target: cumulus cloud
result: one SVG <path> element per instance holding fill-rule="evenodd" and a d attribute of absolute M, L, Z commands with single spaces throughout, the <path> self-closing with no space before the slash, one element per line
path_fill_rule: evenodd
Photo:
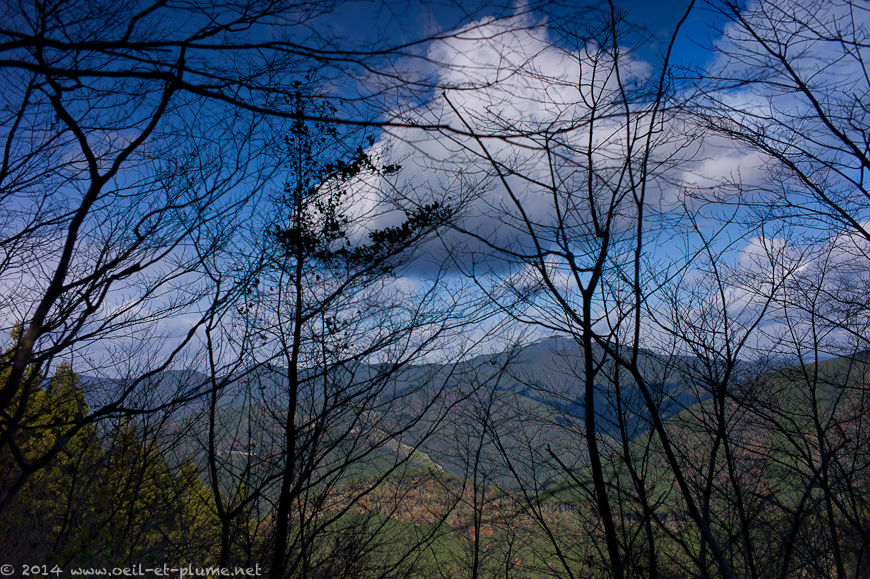
<path fill-rule="evenodd" d="M 626 107 L 613 64 L 619 64 L 622 83 L 628 93 L 654 80 L 654 67 L 623 53 L 615 63 L 608 51 L 592 42 L 569 48 L 555 40 L 547 22 L 526 15 L 512 19 L 476 22 L 430 48 L 429 59 L 444 64 L 434 72 L 440 84 L 455 88 L 431 95 L 429 101 L 395 108 L 391 121 L 453 127 L 457 132 L 399 128 L 387 129 L 369 151 L 384 162 L 404 165 L 398 180 L 387 186 L 383 183 L 365 183 L 352 209 L 369 217 L 355 234 L 361 239 L 370 229 L 398 223 L 405 208 L 435 200 L 461 207 L 460 231 L 448 232 L 422 253 L 436 263 L 450 250 L 464 268 L 478 257 L 476 273 L 494 274 L 493 284 L 511 284 L 517 292 L 531 291 L 541 280 L 531 267 L 510 267 L 511 259 L 491 247 L 515 252 L 516 262 L 538 250 L 548 253 L 544 261 L 557 279 L 557 291 L 569 293 L 574 288 L 555 252 L 570 252 L 581 257 L 595 254 L 590 215 L 616 207 L 611 233 L 628 238 L 633 234 L 633 191 L 625 160 L 637 161 L 650 121 L 650 99 L 636 98 Z M 645 203 L 667 213 L 700 192 L 716 192 L 707 199 L 728 200 L 732 193 L 759 195 L 779 177 L 775 158 L 742 141 L 708 131 L 677 111 L 657 115 Z M 727 287 L 728 307 L 750 316 L 763 302 L 765 288 L 786 287 L 786 278 L 805 279 L 813 269 L 811 255 L 821 251 L 760 234 L 752 236 L 736 257 L 737 279 Z M 753 85 L 708 93 L 724 119 L 748 124 L 784 113 L 802 113 L 800 98 Z M 846 77 L 855 73 L 836 70 L 832 63 L 842 60 L 830 46 L 815 53 L 814 43 L 803 43 L 809 62 L 799 64 L 800 71 L 841 90 Z M 731 26 L 718 47 L 724 54 L 713 66 L 717 71 L 739 75 L 748 64 L 744 57 L 758 48 Z M 867 255 L 854 241 L 829 242 L 828 260 L 840 255 L 865 260 Z M 835 18 L 840 4 L 830 12 L 820 5 L 818 18 Z M 651 244 L 649 251 L 665 259 L 667 250 Z M 802 128 L 782 126 L 783 130 L 796 131 Z"/>
<path fill-rule="evenodd" d="M 651 122 L 655 122 L 650 170 L 645 182 L 645 204 L 667 211 L 680 206 L 686 192 L 760 179 L 767 173 L 768 158 L 726 138 L 700 133 L 690 120 L 672 112 L 651 115 L 652 100 L 648 97 L 624 98 L 656 80 L 654 67 L 621 50 L 615 62 L 611 49 L 589 41 L 568 48 L 557 40 L 545 20 L 536 20 L 529 13 L 512 18 L 477 21 L 430 47 L 428 59 L 441 65 L 433 71 L 439 85 L 454 87 L 432 95 L 428 102 L 397 106 L 389 119 L 404 124 L 451 126 L 455 132 L 391 127 L 368 151 L 385 164 L 398 163 L 404 168 L 395 181 L 361 182 L 350 206 L 359 224 L 353 235 L 362 241 L 370 230 L 400 223 L 404 209 L 434 201 L 460 208 L 459 231 L 448 232 L 422 252 L 434 264 L 450 253 L 463 265 L 476 261 L 497 272 L 505 268 L 503 248 L 521 255 L 563 244 L 576 244 L 566 249 L 578 255 L 585 253 L 584 239 L 595 236 L 591 216 L 612 213 L 609 228 L 618 235 L 633 233 L 635 176 L 628 173 L 628 159 L 638 171 Z"/>
<path fill-rule="evenodd" d="M 540 236 L 538 241 L 545 246 L 554 243 L 554 229 L 561 213 L 562 222 L 579 235 L 586 226 L 592 203 L 605 212 L 614 194 L 606 179 L 620 180 L 625 160 L 633 154 L 626 136 L 626 113 L 612 57 L 593 42 L 574 50 L 562 48 L 551 38 L 547 24 L 525 15 L 511 19 L 479 21 L 431 47 L 429 57 L 445 65 L 438 69 L 439 83 L 456 88 L 433 95 L 429 102 L 394 110 L 393 120 L 419 124 L 449 126 L 459 130 L 438 132 L 407 128 L 388 130 L 370 151 L 389 163 L 400 163 L 404 168 L 394 189 L 373 185 L 352 204 L 359 214 L 377 214 L 375 218 L 364 220 L 369 229 L 395 224 L 401 215 L 396 206 L 420 204 L 433 200 L 462 208 L 460 226 L 465 233 L 453 232 L 441 241 L 448 247 L 491 258 L 490 244 L 524 253 L 533 246 L 529 226 Z M 651 68 L 644 63 L 622 55 L 619 62 L 622 83 L 630 85 L 640 81 Z M 592 201 L 587 189 L 590 163 L 594 172 Z M 634 120 L 643 122 L 641 111 Z"/>
<path fill-rule="evenodd" d="M 706 287 L 706 298 L 699 303 L 687 303 L 685 319 L 722 324 L 726 317 L 734 337 L 749 333 L 745 355 L 781 355 L 792 357 L 795 352 L 821 350 L 837 355 L 852 348 L 866 349 L 870 344 L 866 338 L 870 323 L 868 292 L 870 288 L 870 271 L 867 267 L 870 245 L 867 240 L 851 231 L 842 229 L 821 240 L 808 242 L 799 231 L 792 231 L 790 237 L 753 236 L 737 251 L 733 261 L 718 263 L 718 280 L 713 278 L 713 271 L 696 272 L 692 285 L 693 291 Z"/>
<path fill-rule="evenodd" d="M 677 178 L 678 187 L 673 188 L 666 201 L 675 202 L 681 199 L 680 190 L 692 193 L 724 189 L 729 190 L 747 183 L 757 183 L 767 177 L 770 159 L 760 151 L 750 149 L 732 140 L 712 134 L 707 134 L 697 142 L 698 149 L 693 158 L 685 163 Z"/>
<path fill-rule="evenodd" d="M 772 178 L 765 184 L 759 179 L 743 179 L 747 183 L 756 182 L 788 196 L 794 206 L 815 211 L 833 202 L 840 205 L 860 220 L 867 219 L 865 177 L 867 160 L 866 135 L 870 127 L 870 112 L 863 104 L 870 96 L 870 84 L 865 63 L 870 56 L 870 11 L 848 0 L 752 0 L 743 7 L 740 20 L 731 21 L 717 45 L 718 57 L 708 72 L 713 81 L 701 101 L 713 115 L 719 115 L 718 126 L 742 135 L 758 149 L 786 162 L 787 170 L 771 173 Z M 813 188 L 824 190 L 828 201 L 811 194 Z M 801 172 L 801 178 L 797 178 L 792 167 Z"/>

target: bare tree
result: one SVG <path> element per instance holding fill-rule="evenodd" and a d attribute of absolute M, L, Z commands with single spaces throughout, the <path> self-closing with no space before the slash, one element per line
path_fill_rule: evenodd
<path fill-rule="evenodd" d="M 719 541 L 702 515 L 663 419 L 665 398 L 657 389 L 663 378 L 643 349 L 647 307 L 654 298 L 660 274 L 647 244 L 655 234 L 655 210 L 659 204 L 653 193 L 667 186 L 668 172 L 682 160 L 693 135 L 679 136 L 671 109 L 668 60 L 675 36 L 671 40 L 662 67 L 648 77 L 631 70 L 623 45 L 622 22 L 614 8 L 596 18 L 587 16 L 585 29 L 571 34 L 580 48 L 576 53 L 552 46 L 545 48 L 576 64 L 579 80 L 572 103 L 559 91 L 559 101 L 550 103 L 557 113 L 554 121 L 518 121 L 496 113 L 500 107 L 491 102 L 480 115 L 445 97 L 448 110 L 474 137 L 452 141 L 490 166 L 492 186 L 503 193 L 503 201 L 493 206 L 509 235 L 494 236 L 467 228 L 462 230 L 499 264 L 486 273 L 473 272 L 497 308 L 520 323 L 573 337 L 579 350 L 574 372 L 582 387 L 583 440 L 589 463 L 589 486 L 604 546 L 604 572 L 620 577 L 628 573 L 657 573 L 656 548 L 651 522 L 654 516 L 644 462 L 635 463 L 628 442 L 637 432 L 637 425 L 628 425 L 623 418 L 633 404 L 653 433 L 684 508 L 723 576 L 734 574 Z M 628 477 L 642 513 L 645 562 L 636 568 L 633 532 L 621 514 L 623 489 L 611 487 L 610 446 L 603 435 L 604 405 L 617 409 L 616 432 L 622 440 L 623 460 L 630 463 Z M 565 79 L 545 77 L 532 55 L 509 70 L 512 77 L 529 77 L 566 91 Z M 574 465 L 560 464 L 558 453 L 550 453 L 566 479 L 583 486 Z M 509 109 L 513 94 L 505 94 L 498 105 Z M 511 129 L 523 134 L 505 141 L 503 135 Z M 695 560 L 705 574 L 710 572 L 704 561 Z"/>
<path fill-rule="evenodd" d="M 402 40 L 365 39 L 363 48 L 337 42 L 326 25 L 341 3 L 267 1 L 259 2 L 94 2 L 4 3 L 0 39 L 0 68 L 3 72 L 2 157 L 0 164 L 0 326 L 19 327 L 0 366 L 0 453 L 11 468 L 3 480 L 0 513 L 11 507 L 26 484 L 96 422 L 134 416 L 137 437 L 156 436 L 171 449 L 190 434 L 180 431 L 171 445 L 166 432 L 191 426 L 179 418 L 201 409 L 213 425 L 200 437 L 211 452 L 210 477 L 220 529 L 220 560 L 227 560 L 233 525 L 263 507 L 263 489 L 276 478 L 244 479 L 232 495 L 220 486 L 215 454 L 222 443 L 215 439 L 223 394 L 242 383 L 254 360 L 257 370 L 285 355 L 293 397 L 301 383 L 335 382 L 330 395 L 306 399 L 328 408 L 299 427 L 295 402 L 273 412 L 291 439 L 310 435 L 318 449 L 326 427 L 316 416 L 363 421 L 374 434 L 376 421 L 365 415 L 379 402 L 377 394 L 396 385 L 389 377 L 427 342 L 421 336 L 435 314 L 423 307 L 435 294 L 425 292 L 404 306 L 377 303 L 374 288 L 401 252 L 443 218 L 436 207 L 422 208 L 353 251 L 324 253 L 301 221 L 311 183 L 275 204 L 265 193 L 275 185 L 279 169 L 314 170 L 286 159 L 281 139 L 307 121 L 349 127 L 376 127 L 403 123 L 379 118 L 385 98 L 433 89 L 425 74 L 412 75 L 408 62 L 434 64 L 424 45 L 439 33 Z M 58 361 L 70 362 L 82 374 L 88 411 L 49 425 L 33 419 L 34 401 Z M 296 442 L 281 447 L 292 456 L 271 467 L 294 469 L 305 462 L 304 474 L 284 476 L 279 510 L 284 519 L 325 453 L 298 451 Z M 322 266 L 332 270 L 309 302 L 297 300 L 306 318 L 289 316 L 298 325 L 290 330 L 284 308 L 295 282 L 302 284 Z M 340 387 L 339 368 L 351 374 L 388 346 L 407 354 Z M 300 86 L 330 86 L 332 107 L 312 110 L 299 106 Z M 21 445 L 30 428 L 63 430 L 48 447 Z M 271 330 L 285 350 L 252 350 L 251 343 Z M 268 273 L 280 288 L 278 297 L 255 284 L 255 276 Z M 344 226 L 334 214 L 322 234 L 327 246 Z M 382 333 L 367 346 L 347 342 L 368 332 L 377 322 Z M 253 291 L 263 300 L 258 314 L 234 314 L 237 307 L 247 308 Z M 226 332 L 228 324 L 248 316 L 261 324 Z M 268 223 L 261 212 L 278 208 L 290 221 Z M 322 180 L 358 170 L 338 165 L 318 175 Z M 355 307 L 369 315 L 356 320 L 334 317 Z M 320 324 L 319 350 L 303 331 Z M 299 367 L 311 368 L 327 359 L 319 374 L 299 377 Z M 303 277 L 287 265 L 303 252 Z M 147 430 L 140 416 L 151 414 L 161 427 Z M 246 253 L 269 259 L 252 265 L 237 258 Z M 178 379 L 170 371 L 184 367 L 202 369 Z M 242 349 L 227 348 L 227 335 L 242 340 Z M 272 228 L 256 232 L 241 227 L 249 222 Z M 270 322 L 256 316 L 274 306 Z M 363 152 L 346 162 L 366 164 Z M 283 558 L 286 537 L 275 542 Z M 330 473 L 337 479 L 347 464 Z M 269 239 L 269 248 L 252 244 Z"/>
<path fill-rule="evenodd" d="M 258 253 L 248 278 L 253 280 L 238 308 L 236 325 L 224 319 L 224 333 L 241 348 L 230 360 L 246 360 L 227 385 L 229 392 L 242 392 L 247 403 L 257 406 L 256 415 L 247 417 L 255 431 L 269 433 L 239 445 L 265 472 L 255 485 L 246 484 L 247 500 L 268 504 L 269 521 L 262 553 L 269 558 L 272 577 L 345 572 L 372 556 L 389 524 L 367 514 L 360 519 L 352 514 L 388 477 L 406 465 L 430 466 L 418 448 L 437 426 L 447 407 L 441 395 L 451 376 L 435 375 L 417 362 L 468 321 L 458 295 L 446 298 L 438 292 L 438 274 L 415 289 L 404 288 L 398 276 L 418 245 L 445 224 L 455 210 L 436 201 L 405 210 L 383 204 L 372 211 L 396 211 L 395 226 L 368 228 L 369 214 L 356 212 L 371 187 L 385 187 L 396 166 L 383 166 L 361 147 L 346 147 L 352 136 L 319 122 L 305 121 L 309 111 L 326 107 L 300 91 L 294 97 L 299 113 L 282 146 L 287 176 L 283 188 L 270 196 L 269 208 L 250 232 Z M 209 437 L 212 485 L 218 493 L 220 484 L 216 466 L 214 434 Z M 401 565 L 407 555 L 381 561 L 380 566 Z M 209 411 L 210 429 L 214 429 L 215 401 Z M 330 537 L 344 534 L 348 539 L 329 545 Z M 244 460 L 243 481 L 252 465 L 250 458 Z"/>
<path fill-rule="evenodd" d="M 867 532 L 854 513 L 867 473 L 851 444 L 860 444 L 861 435 L 844 436 L 844 431 L 864 422 L 854 413 L 866 394 L 861 378 L 866 340 L 868 251 L 866 172 L 868 165 L 866 94 L 868 89 L 866 58 L 868 7 L 852 2 L 761 2 L 742 7 L 728 1 L 711 5 L 728 18 L 719 61 L 704 77 L 694 102 L 701 125 L 756 155 L 764 169 L 752 175 L 735 175 L 712 193 L 697 191 L 692 197 L 732 208 L 737 222 L 755 235 L 769 276 L 779 274 L 781 287 L 774 294 L 758 284 L 744 284 L 753 299 L 773 300 L 758 331 L 767 350 L 799 365 L 772 375 L 757 384 L 765 395 L 738 402 L 748 421 L 775 435 L 762 449 L 769 468 L 775 469 L 780 485 L 795 494 L 795 502 L 776 492 L 772 511 L 778 513 L 784 528 L 772 553 L 781 577 L 805 568 L 819 574 L 824 566 L 841 577 L 861 574 L 866 566 Z M 824 360 L 832 355 L 845 356 L 843 361 Z M 812 527 L 812 540 L 800 531 Z"/>

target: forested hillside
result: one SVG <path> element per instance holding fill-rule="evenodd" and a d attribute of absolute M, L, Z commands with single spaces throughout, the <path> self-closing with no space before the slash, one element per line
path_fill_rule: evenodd
<path fill-rule="evenodd" d="M 454 577 L 864 577 L 870 575 L 870 110 L 870 6 L 857 0 L 752 0 L 440 2 L 282 0 L 4 0 L 0 16 L 0 576 L 150 575 L 345 578 Z"/>

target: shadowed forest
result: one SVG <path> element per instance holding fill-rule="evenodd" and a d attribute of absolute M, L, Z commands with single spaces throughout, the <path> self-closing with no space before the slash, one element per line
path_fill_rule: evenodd
<path fill-rule="evenodd" d="M 870 5 L 857 0 L 681 0 L 650 7 L 634 0 L 437 3 L 294 0 L 2 0 L 0 27 L 0 575 L 64 577 L 75 568 L 181 567 L 254 568 L 268 578 L 870 577 L 870 68 Z"/>

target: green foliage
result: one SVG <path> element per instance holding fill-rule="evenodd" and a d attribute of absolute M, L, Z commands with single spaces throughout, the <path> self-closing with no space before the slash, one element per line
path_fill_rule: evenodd
<path fill-rule="evenodd" d="M 61 564 L 108 564 L 125 565 L 132 561 L 167 561 L 180 557 L 209 561 L 212 553 L 216 523 L 211 492 L 203 483 L 195 466 L 187 462 L 173 473 L 154 442 L 144 439 L 133 421 L 125 420 L 103 436 L 87 417 L 89 412 L 79 378 L 68 364 L 60 364 L 48 383 L 27 398 L 16 433 L 14 450 L 7 444 L 0 451 L 0 484 L 7 488 L 26 476 L 13 504 L 0 517 L 0 552 L 11 556 L 10 562 L 52 561 Z M 39 461 L 44 457 L 51 458 L 43 466 Z"/>
<path fill-rule="evenodd" d="M 369 177 L 381 179 L 399 172 L 401 167 L 396 164 L 381 165 L 360 145 L 349 155 L 336 157 L 335 150 L 341 150 L 341 138 L 334 126 L 303 121 L 306 115 L 327 116 L 330 105 L 305 98 L 300 91 L 294 103 L 299 116 L 285 140 L 289 169 L 282 196 L 276 200 L 279 211 L 284 213 L 270 232 L 283 256 L 299 260 L 314 260 L 324 265 L 371 270 L 377 273 L 389 273 L 395 267 L 388 261 L 411 247 L 416 241 L 445 223 L 455 212 L 449 205 L 436 201 L 403 211 L 404 218 L 399 224 L 369 231 L 367 243 L 354 245 L 349 236 L 352 218 L 348 216 L 349 186 L 356 178 Z"/>
<path fill-rule="evenodd" d="M 94 503 L 92 473 L 101 467 L 102 455 L 95 426 L 82 421 L 89 411 L 77 376 L 68 364 L 60 364 L 53 376 L 44 387 L 15 402 L 20 417 L 17 430 L 11 432 L 14 451 L 7 443 L 0 452 L 0 463 L 4 468 L 3 486 L 7 488 L 18 483 L 23 475 L 29 475 L 11 507 L 0 519 L 0 537 L 21 556 L 41 554 L 46 548 L 53 548 L 55 553 L 67 559 L 81 549 L 91 531 Z M 40 467 L 40 459 L 50 457 L 47 464 Z"/>

